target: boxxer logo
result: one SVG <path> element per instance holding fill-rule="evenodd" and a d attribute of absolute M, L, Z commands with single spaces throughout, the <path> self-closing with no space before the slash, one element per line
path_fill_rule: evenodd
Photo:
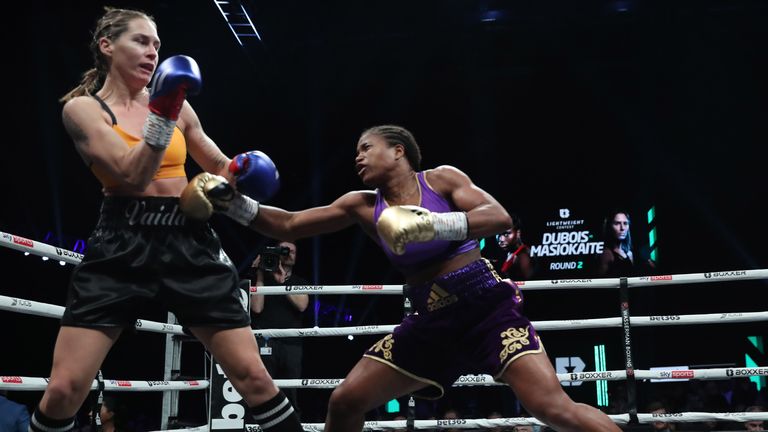
<path fill-rule="evenodd" d="M 302 381 L 302 385 L 338 385 L 341 383 L 341 379 L 303 379 Z"/>
<path fill-rule="evenodd" d="M 726 272 L 720 272 L 704 273 L 705 278 L 709 278 L 708 279 L 712 278 L 729 277 L 746 276 L 746 271 L 730 271 Z"/>

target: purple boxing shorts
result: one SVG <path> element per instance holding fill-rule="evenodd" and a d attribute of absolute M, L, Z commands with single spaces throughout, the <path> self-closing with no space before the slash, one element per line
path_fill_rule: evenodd
<path fill-rule="evenodd" d="M 416 313 L 405 318 L 395 330 L 372 346 L 363 356 L 385 363 L 406 375 L 428 385 L 414 395 L 433 400 L 442 397 L 445 386 L 451 386 L 461 374 L 476 373 L 490 374 L 497 380 L 512 361 L 526 354 L 543 352 L 543 347 L 533 325 L 521 312 L 523 300 L 522 293 L 513 282 L 501 279 L 486 259 L 480 259 L 460 269 L 417 286 L 407 286 L 406 291 Z"/>

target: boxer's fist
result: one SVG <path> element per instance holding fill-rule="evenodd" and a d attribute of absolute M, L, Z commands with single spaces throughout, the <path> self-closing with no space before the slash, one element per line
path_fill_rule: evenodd
<path fill-rule="evenodd" d="M 235 191 L 223 177 L 207 173 L 201 173 L 194 177 L 185 188 L 180 197 L 180 208 L 187 218 L 196 221 L 207 221 L 212 215 L 214 211 L 223 213 L 243 225 L 247 226 L 258 215 L 259 203 Z"/>
<path fill-rule="evenodd" d="M 468 224 L 466 214 L 462 212 L 432 213 L 427 209 L 416 206 L 406 205 L 404 206 L 392 206 L 383 210 L 377 222 L 376 226 L 379 236 L 392 252 L 398 255 L 403 255 L 407 244 L 413 242 L 425 242 L 433 240 L 463 240 L 467 238 Z"/>
<path fill-rule="evenodd" d="M 195 60 L 187 56 L 177 55 L 167 59 L 160 64 L 155 72 L 150 92 L 149 105 L 150 111 L 169 120 L 177 120 L 185 98 L 187 94 L 198 94 L 201 88 L 202 82 L 200 70 Z"/>
<path fill-rule="evenodd" d="M 260 151 L 250 151 L 245 153 L 239 154 L 233 158 L 229 166 L 229 170 L 235 177 L 237 190 L 242 193 L 258 201 L 264 201 L 269 199 L 276 193 L 279 188 L 280 182 L 279 174 L 273 161 L 264 153 Z"/>
<path fill-rule="evenodd" d="M 193 59 L 187 56 L 177 55 L 167 59 L 160 64 L 155 72 L 150 92 L 148 107 L 150 111 L 143 129 L 145 142 L 152 147 L 161 150 L 167 148 L 170 143 L 174 128 L 187 94 L 198 94 L 202 85 L 202 81 L 199 67 Z"/>
<path fill-rule="evenodd" d="M 207 221 L 212 215 L 214 210 L 225 211 L 229 200 L 230 202 L 235 192 L 223 177 L 207 173 L 201 173 L 194 177 L 185 188 L 180 197 L 180 208 L 187 218 L 197 221 Z M 218 198 L 208 198 L 211 191 L 213 196 Z"/>
<path fill-rule="evenodd" d="M 402 255 L 405 251 L 406 243 L 417 241 L 421 242 L 433 240 L 435 237 L 435 231 L 430 212 L 426 209 L 416 206 L 392 206 L 383 210 L 376 225 L 380 237 L 392 251 L 397 255 Z"/>

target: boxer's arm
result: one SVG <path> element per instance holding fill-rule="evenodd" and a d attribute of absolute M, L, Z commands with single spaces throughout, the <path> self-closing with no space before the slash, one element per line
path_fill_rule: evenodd
<path fill-rule="evenodd" d="M 489 194 L 474 184 L 466 174 L 454 167 L 445 165 L 426 172 L 426 178 L 429 183 L 437 192 L 451 200 L 458 209 L 466 213 L 468 224 L 468 238 L 477 238 L 490 236 L 508 229 L 512 226 L 512 220 L 508 213 L 500 203 Z"/>
<path fill-rule="evenodd" d="M 99 103 L 92 97 L 83 96 L 72 99 L 65 104 L 62 111 L 62 120 L 66 130 L 73 141 L 79 153 L 88 164 L 98 166 L 123 185 L 137 191 L 143 191 L 148 186 L 160 165 L 163 154 L 146 145 L 137 145 L 130 148 L 104 119 L 102 115 L 103 111 Z"/>
<path fill-rule="evenodd" d="M 180 206 L 185 215 L 193 220 L 204 221 L 208 220 L 214 211 L 223 213 L 239 223 L 247 226 L 269 237 L 291 240 L 340 230 L 358 222 L 365 228 L 372 223 L 372 213 L 369 209 L 371 201 L 370 197 L 371 191 L 358 191 L 345 194 L 330 205 L 292 212 L 272 206 L 263 206 L 256 201 L 234 190 L 223 177 L 207 173 L 201 173 L 192 179 L 181 194 Z"/>
<path fill-rule="evenodd" d="M 169 146 L 176 125 L 184 105 L 187 94 L 199 94 L 202 84 L 202 77 L 197 63 L 190 57 L 182 55 L 177 55 L 168 58 L 159 64 L 154 74 L 150 88 L 148 106 L 149 112 L 142 129 L 145 144 L 159 151 L 165 150 Z"/>
<path fill-rule="evenodd" d="M 292 241 L 298 239 L 338 231 L 358 223 L 365 223 L 363 216 L 367 201 L 364 194 L 370 191 L 353 191 L 342 196 L 329 205 L 317 207 L 299 211 L 288 211 L 280 208 L 269 206 L 260 206 L 259 214 L 250 224 L 251 228 L 269 237 Z"/>
<path fill-rule="evenodd" d="M 187 144 L 188 152 L 192 158 L 205 172 L 220 175 L 226 178 L 228 182 L 233 183 L 233 177 L 227 168 L 231 160 L 223 153 L 215 142 L 206 134 L 196 113 L 189 103 L 185 103 L 180 116 L 179 126 L 183 133 Z"/>

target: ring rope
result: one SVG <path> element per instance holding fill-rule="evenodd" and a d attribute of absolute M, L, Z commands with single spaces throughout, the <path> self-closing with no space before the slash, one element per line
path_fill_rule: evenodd
<path fill-rule="evenodd" d="M 83 255 L 79 253 L 65 249 L 56 247 L 40 242 L 0 231 L 0 245 L 13 249 L 65 262 L 74 265 L 79 264 L 83 257 Z"/>
<path fill-rule="evenodd" d="M 655 276 L 632 277 L 626 278 L 628 287 L 633 288 L 652 286 L 751 280 L 768 279 L 768 269 L 757 269 L 755 270 L 739 270 L 719 272 L 710 272 Z M 251 287 L 251 294 L 270 295 L 283 295 L 289 292 L 293 294 L 401 294 L 403 285 L 295 285 L 293 286 L 271 286 Z M 560 279 L 525 281 L 514 281 L 523 291 L 543 290 L 584 289 L 619 289 L 621 278 L 599 278 L 597 279 Z"/>
<path fill-rule="evenodd" d="M 735 377 L 768 376 L 768 367 L 741 367 L 736 368 L 683 369 L 679 370 L 647 370 L 635 369 L 635 378 L 644 380 L 646 379 L 713 380 L 729 379 Z M 562 373 L 556 374 L 559 382 L 603 381 L 619 381 L 627 378 L 626 370 L 613 370 L 609 371 L 589 371 L 574 373 Z M 275 379 L 275 384 L 281 388 L 289 388 L 320 389 L 335 388 L 343 382 L 344 378 L 330 379 L 316 379 Z M 495 381 L 491 375 L 483 374 L 473 375 L 461 375 L 451 386 L 456 387 L 483 386 L 505 386 L 506 384 Z"/>
<path fill-rule="evenodd" d="M 2 310 L 52 318 L 61 318 L 65 308 L 61 306 L 38 302 L 17 298 L 4 296 L 0 295 L 0 310 Z M 183 327 L 180 325 L 137 319 L 134 328 L 141 331 L 179 335 L 186 335 L 183 331 Z"/>
<path fill-rule="evenodd" d="M 710 380 L 729 379 L 735 377 L 768 376 L 768 367 L 740 367 L 735 368 L 684 369 L 680 370 L 647 370 L 635 369 L 635 375 L 636 379 L 661 379 Z M 562 373 L 556 374 L 559 382 L 602 381 L 617 381 L 626 379 L 627 375 L 625 370 L 613 370 L 611 371 L 595 371 L 572 373 Z M 334 388 L 343 382 L 342 378 L 337 379 L 274 379 L 277 386 L 283 388 Z M 473 386 L 503 386 L 507 384 L 495 381 L 491 375 L 483 374 L 473 375 L 461 375 L 453 384 L 452 387 Z"/>
<path fill-rule="evenodd" d="M 636 379 L 656 379 L 711 380 L 728 379 L 736 377 L 768 376 L 768 367 L 740 367 L 733 368 L 686 369 L 676 370 L 644 370 L 638 369 L 634 370 Z M 104 390 L 133 391 L 161 391 L 206 389 L 210 383 L 206 380 L 168 381 L 148 381 L 108 380 L 104 379 Z M 601 381 L 599 380 L 616 381 L 626 379 L 627 375 L 625 370 L 613 370 L 609 371 L 590 371 L 574 373 L 562 373 L 556 374 L 559 382 Z M 0 376 L 0 390 L 29 391 L 40 391 L 45 389 L 48 383 L 48 378 L 15 376 Z M 344 378 L 329 379 L 314 378 L 310 379 L 274 379 L 276 385 L 281 388 L 325 389 L 330 388 L 335 388 L 343 382 Z M 484 374 L 470 375 L 461 375 L 453 384 L 452 387 L 485 386 L 503 386 L 507 384 L 495 381 L 491 375 Z M 95 379 L 91 387 L 98 390 L 98 383 Z"/>
<path fill-rule="evenodd" d="M 685 412 L 681 413 L 657 414 L 637 414 L 640 423 L 650 423 L 661 421 L 672 423 L 685 422 L 716 421 L 723 421 L 742 422 L 768 420 L 768 413 L 762 412 L 736 412 L 730 413 Z M 523 425 L 545 425 L 533 417 L 513 417 L 509 418 L 485 419 L 419 420 L 414 420 L 414 429 L 442 429 L 448 427 L 458 429 L 493 428 Z M 362 431 L 374 431 L 398 429 L 405 429 L 407 420 L 390 420 L 388 421 L 368 421 L 364 423 Z M 302 426 L 305 432 L 324 432 L 325 423 L 303 423 Z M 624 425 L 629 424 L 629 414 L 607 415 L 614 423 Z M 189 432 L 208 432 L 208 425 L 198 427 L 174 430 Z M 246 424 L 245 428 L 246 432 L 255 432 L 260 431 L 259 425 L 251 424 Z"/>
<path fill-rule="evenodd" d="M 670 422 L 730 421 L 740 422 L 768 420 L 768 412 L 730 412 L 718 413 L 696 412 L 685 412 L 681 413 L 661 414 L 637 414 L 640 423 L 651 423 L 659 421 Z M 415 429 L 442 429 L 447 428 L 466 429 L 506 427 L 520 425 L 544 425 L 544 423 L 532 417 L 514 417 L 510 418 L 486 419 L 419 420 L 414 420 Z M 378 430 L 401 429 L 405 427 L 406 420 L 395 420 L 391 421 L 369 421 L 364 423 L 363 430 Z M 302 425 L 305 431 L 320 432 L 324 430 L 324 423 L 306 423 Z M 629 414 L 607 415 L 616 424 L 629 424 Z M 247 430 L 251 430 L 257 425 L 246 425 Z"/>
<path fill-rule="evenodd" d="M 768 279 L 768 269 L 758 269 L 756 270 L 737 270 L 731 271 L 633 277 L 627 278 L 628 285 L 633 288 L 637 287 L 680 284 L 716 282 L 744 280 Z M 267 286 L 258 288 L 258 294 L 269 295 L 281 295 L 289 291 L 295 294 L 371 294 L 402 294 L 402 285 L 385 285 L 371 284 L 369 285 L 317 285 L 297 286 Z M 0 245 L 16 250 L 42 256 L 72 264 L 78 264 L 83 258 L 82 254 L 29 239 L 0 231 Z M 602 278 L 590 279 L 561 279 L 530 281 L 516 281 L 517 286 L 525 290 L 547 290 L 571 288 L 619 288 L 620 278 Z M 251 293 L 255 293 L 256 289 L 252 286 Z"/>
<path fill-rule="evenodd" d="M 636 316 L 632 318 L 632 326 L 642 327 L 676 325 L 739 323 L 768 321 L 768 311 L 760 312 L 742 312 L 678 315 Z M 366 325 L 360 326 L 321 328 L 275 329 L 261 329 L 253 330 L 254 335 L 269 337 L 307 337 L 382 334 L 390 333 L 398 325 Z M 52 318 L 60 318 L 64 310 L 63 306 L 54 305 L 17 298 L 0 295 L 0 310 L 15 312 Z M 620 327 L 622 322 L 620 317 L 570 320 L 531 321 L 538 330 L 568 330 L 615 327 Z M 182 326 L 178 325 L 139 319 L 134 326 L 137 330 L 178 335 L 184 335 Z"/>
<path fill-rule="evenodd" d="M 209 380 L 163 381 L 144 381 L 103 379 L 103 390 L 108 391 L 137 392 L 174 391 L 203 390 L 209 388 Z M 0 376 L 0 390 L 19 391 L 44 391 L 48 385 L 49 379 L 40 377 L 8 376 Z M 100 385 L 98 380 L 93 380 L 90 390 L 100 390 Z"/>
<path fill-rule="evenodd" d="M 346 294 L 403 295 L 403 285 L 299 285 L 281 286 L 250 286 L 250 294 L 269 295 L 302 294 Z"/>
<path fill-rule="evenodd" d="M 679 413 L 656 414 L 644 413 L 636 414 L 640 423 L 651 423 L 661 421 L 672 423 L 710 421 L 721 421 L 742 422 L 768 420 L 768 412 L 729 412 L 719 413 L 697 412 L 683 412 Z M 419 420 L 414 420 L 414 429 L 442 429 L 447 426 L 458 429 L 489 428 L 508 427 L 522 425 L 545 425 L 534 417 L 512 417 L 510 418 L 484 419 Z M 362 431 L 375 431 L 397 429 L 405 429 L 407 420 L 389 420 L 387 421 L 368 421 L 364 423 Z M 325 423 L 303 423 L 302 426 L 305 432 L 324 432 Z M 614 423 L 624 425 L 629 424 L 629 414 L 614 414 L 608 416 Z M 208 425 L 198 427 L 174 430 L 189 432 L 209 432 Z M 245 428 L 246 432 L 257 432 L 261 429 L 256 424 L 246 424 Z"/>
<path fill-rule="evenodd" d="M 768 311 L 760 312 L 742 312 L 680 315 L 644 316 L 632 317 L 632 327 L 649 327 L 673 325 L 714 324 L 757 322 L 768 321 Z M 398 325 L 369 325 L 367 326 L 324 328 L 278 329 L 260 329 L 252 331 L 258 336 L 275 337 L 306 337 L 381 334 L 389 333 Z M 622 321 L 621 317 L 574 320 L 531 321 L 535 328 L 540 331 L 555 330 L 568 330 L 621 327 Z"/>

